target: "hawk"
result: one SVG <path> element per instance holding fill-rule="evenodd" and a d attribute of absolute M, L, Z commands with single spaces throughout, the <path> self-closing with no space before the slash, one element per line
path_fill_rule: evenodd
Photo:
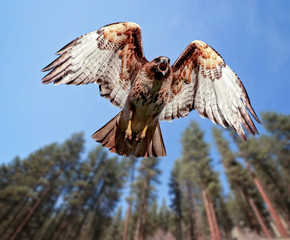
<path fill-rule="evenodd" d="M 100 129 L 93 134 L 92 138 L 113 152 L 124 156 L 133 155 L 137 157 L 166 156 L 166 152 L 159 123 L 159 120 L 171 120 L 187 116 L 191 110 L 196 110 L 201 117 L 209 118 L 213 123 L 222 125 L 224 127 L 232 126 L 242 139 L 246 139 L 243 127 L 252 135 L 259 134 L 248 112 L 260 123 L 260 121 L 251 105 L 247 92 L 239 78 L 216 51 L 206 43 L 197 40 L 190 43 L 172 66 L 168 57 L 162 56 L 156 58 L 149 62 L 145 57 L 143 49 L 140 26 L 132 22 L 122 22 L 107 25 L 96 31 L 88 33 L 72 41 L 56 53 L 60 57 L 41 70 L 50 72 L 41 80 L 44 85 L 52 82 L 56 85 L 63 84 L 81 85 L 91 83 L 99 84 L 100 95 L 110 100 L 112 104 L 122 109 L 116 116 Z"/>

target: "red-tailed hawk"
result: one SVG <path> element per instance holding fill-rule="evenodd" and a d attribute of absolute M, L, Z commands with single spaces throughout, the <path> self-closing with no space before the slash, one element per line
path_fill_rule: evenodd
<path fill-rule="evenodd" d="M 169 58 L 161 56 L 156 58 L 150 62 L 145 58 L 142 45 L 141 32 L 140 26 L 132 22 L 125 22 L 107 25 L 96 31 L 84 35 L 74 40 L 57 52 L 58 58 L 41 71 L 51 71 L 42 79 L 42 83 L 67 84 L 81 85 L 91 83 L 99 84 L 100 94 L 111 101 L 114 106 L 124 109 L 91 137 L 111 151 L 125 156 L 129 155 L 142 156 L 165 156 L 166 152 L 162 137 L 159 120 L 170 120 L 187 116 L 192 109 L 197 110 L 202 117 L 206 117 L 216 124 L 220 124 L 224 127 L 232 126 L 242 138 L 246 139 L 242 126 L 250 133 L 254 135 L 258 132 L 247 110 L 252 114 L 256 121 L 260 122 L 252 107 L 246 91 L 241 81 L 213 48 L 201 41 L 192 41 L 171 67 Z"/>

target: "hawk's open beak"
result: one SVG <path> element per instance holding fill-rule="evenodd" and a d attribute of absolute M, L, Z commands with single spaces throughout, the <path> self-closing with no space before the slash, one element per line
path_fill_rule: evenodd
<path fill-rule="evenodd" d="M 168 61 L 166 59 L 162 59 L 158 66 L 159 70 L 163 75 L 163 77 L 166 73 L 168 68 Z"/>

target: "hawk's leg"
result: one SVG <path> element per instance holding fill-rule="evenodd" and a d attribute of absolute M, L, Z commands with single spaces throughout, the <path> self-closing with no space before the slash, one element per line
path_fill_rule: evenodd
<path fill-rule="evenodd" d="M 148 126 L 148 124 L 146 124 L 143 130 L 138 134 L 137 133 L 136 139 L 135 137 L 136 142 L 140 142 L 144 139 L 142 138 L 145 138 Z"/>
<path fill-rule="evenodd" d="M 132 114 L 133 114 L 132 110 L 130 110 L 129 115 L 129 119 L 127 128 L 125 132 L 125 140 L 130 141 L 132 138 L 132 130 L 131 126 L 132 120 Z"/>

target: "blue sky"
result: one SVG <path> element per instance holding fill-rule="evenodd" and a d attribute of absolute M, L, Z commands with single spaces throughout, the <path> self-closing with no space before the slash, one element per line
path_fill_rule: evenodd
<path fill-rule="evenodd" d="M 112 106 L 110 102 L 100 97 L 97 85 L 75 86 L 66 86 L 42 85 L 40 80 L 44 75 L 40 70 L 55 58 L 54 53 L 73 39 L 88 32 L 96 30 L 106 24 L 122 21 L 133 21 L 141 25 L 145 55 L 148 61 L 160 55 L 168 56 L 173 63 L 189 43 L 193 40 L 201 40 L 212 46 L 222 55 L 226 62 L 239 76 L 247 89 L 253 106 L 258 114 L 263 111 L 275 111 L 279 113 L 289 114 L 290 90 L 289 72 L 290 52 L 290 1 L 257 1 L 253 0 L 239 1 L 206 1 L 202 0 L 192 1 L 161 0 L 157 1 L 99 1 L 93 0 L 71 1 L 21 1 L 1 1 L 0 6 L 1 51 L 0 120 L 1 139 L 0 144 L 0 163 L 7 163 L 17 155 L 22 158 L 38 148 L 55 141 L 62 142 L 73 133 L 83 131 L 85 135 L 87 151 L 97 145 L 90 137 L 93 132 L 97 130 L 118 113 L 119 109 Z M 168 179 L 175 159 L 180 158 L 181 148 L 181 135 L 191 119 L 197 120 L 206 134 L 205 138 L 208 143 L 214 145 L 211 135 L 212 124 L 209 120 L 200 118 L 196 112 L 191 112 L 187 118 L 161 123 L 162 130 L 168 156 L 162 159 L 160 166 L 163 172 L 161 178 L 162 184 L 158 185 L 159 197 L 168 197 Z M 217 171 L 223 172 L 217 152 L 214 148 L 212 152 L 213 164 Z M 262 126 L 258 126 L 259 131 L 263 132 Z"/>

